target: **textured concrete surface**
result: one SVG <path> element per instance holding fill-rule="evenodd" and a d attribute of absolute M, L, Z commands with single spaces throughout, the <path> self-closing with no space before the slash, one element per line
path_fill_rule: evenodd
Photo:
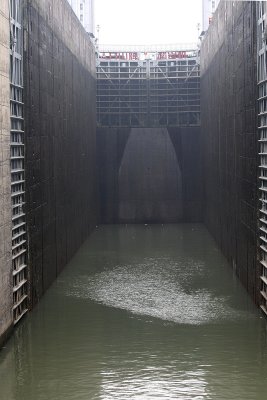
<path fill-rule="evenodd" d="M 8 0 L 4 0 L 0 2 L 0 345 L 6 333 L 12 325 L 12 275 L 11 252 L 11 194 L 10 189 L 11 185 L 10 178 L 10 96 L 9 73 L 9 25 Z"/>
<path fill-rule="evenodd" d="M 89 38 L 66 0 L 27 0 L 25 12 L 25 60 L 24 71 L 25 93 L 26 165 L 26 175 L 27 219 L 29 243 L 29 269 L 31 273 L 31 298 L 33 305 L 43 294 L 95 226 L 97 221 L 95 151 L 95 102 L 96 94 L 94 50 Z"/>
<path fill-rule="evenodd" d="M 257 210 L 258 206 L 257 173 L 258 161 L 256 107 L 257 92 L 256 49 L 256 29 L 255 2 L 233 2 L 221 1 L 201 48 L 201 90 L 202 134 L 205 192 L 204 203 L 205 207 L 204 218 L 207 226 L 236 272 L 242 282 L 255 301 L 258 302 L 259 268 L 257 262 Z"/>
<path fill-rule="evenodd" d="M 159 222 L 164 223 L 181 221 L 186 222 L 196 222 L 202 220 L 202 188 L 200 158 L 200 128 L 140 128 L 97 128 L 97 143 L 100 198 L 100 214 L 102 223 L 154 223 Z"/>

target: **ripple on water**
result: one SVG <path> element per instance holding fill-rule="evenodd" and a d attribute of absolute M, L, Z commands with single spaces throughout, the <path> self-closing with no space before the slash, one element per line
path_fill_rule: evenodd
<path fill-rule="evenodd" d="M 191 290 L 187 289 L 188 280 L 192 279 L 192 274 L 201 276 L 204 268 L 204 263 L 191 260 L 176 262 L 164 259 L 164 268 L 161 260 L 149 258 L 142 261 L 142 264 L 118 266 L 112 269 L 101 272 L 91 276 L 81 276 L 74 283 L 68 294 L 76 297 L 87 298 L 107 306 L 123 309 L 138 315 L 145 315 L 181 324 L 197 325 L 229 319 L 242 318 L 242 312 L 229 306 L 227 297 L 217 297 L 206 288 Z"/>

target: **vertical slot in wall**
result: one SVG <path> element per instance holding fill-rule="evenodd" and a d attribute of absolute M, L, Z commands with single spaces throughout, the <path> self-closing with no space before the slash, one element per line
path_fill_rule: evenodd
<path fill-rule="evenodd" d="M 23 93 L 23 31 L 22 24 L 23 0 L 9 0 L 10 12 L 10 93 L 11 127 L 11 146 L 10 151 L 11 173 L 11 193 L 12 215 L 12 262 L 13 284 L 13 316 L 14 324 L 16 324 L 28 310 L 28 292 L 27 269 L 26 255 L 27 249 L 25 209 L 25 171 L 24 167 L 25 163 L 24 158 L 25 154 L 24 143 Z"/>

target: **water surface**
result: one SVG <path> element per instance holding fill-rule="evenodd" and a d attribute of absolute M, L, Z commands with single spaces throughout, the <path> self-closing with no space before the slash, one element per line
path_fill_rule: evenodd
<path fill-rule="evenodd" d="M 267 350 L 266 321 L 255 307 L 235 277 L 204 226 L 192 224 L 175 225 L 129 226 L 105 226 L 98 228 L 82 247 L 36 308 L 19 326 L 14 335 L 0 354 L 0 400 L 70 400 L 179 399 L 250 400 L 267 398 Z"/>

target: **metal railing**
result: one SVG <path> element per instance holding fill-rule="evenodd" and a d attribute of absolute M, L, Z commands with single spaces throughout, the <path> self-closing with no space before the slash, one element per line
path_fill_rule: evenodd
<path fill-rule="evenodd" d="M 196 43 L 180 43 L 178 44 L 163 44 L 141 45 L 117 45 L 99 44 L 98 48 L 100 53 L 101 52 L 154 52 L 158 52 L 181 51 L 196 51 L 198 47 Z"/>

